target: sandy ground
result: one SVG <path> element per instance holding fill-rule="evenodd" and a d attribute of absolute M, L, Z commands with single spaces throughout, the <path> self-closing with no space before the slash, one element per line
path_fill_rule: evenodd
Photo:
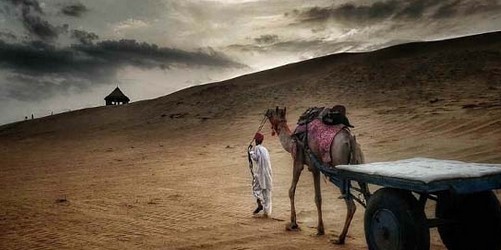
<path fill-rule="evenodd" d="M 482 58 L 481 71 L 440 61 L 442 75 L 432 70 L 422 74 L 412 73 L 415 68 L 422 69 L 421 60 L 432 60 L 424 56 L 414 68 L 396 69 L 406 58 L 386 61 L 393 67 L 389 69 L 359 63 L 358 59 L 340 65 L 337 59 L 316 61 L 252 75 L 213 85 L 202 86 L 154 100 L 133 103 L 127 106 L 90 109 L 0 127 L 0 249 L 317 249 L 366 249 L 363 227 L 363 207 L 358 206 L 345 246 L 333 245 L 330 241 L 340 233 L 346 211 L 344 202 L 338 199 L 339 192 L 330 182 L 322 182 L 325 236 L 315 237 L 317 220 L 311 173 L 304 170 L 296 194 L 297 213 L 301 232 L 287 232 L 284 227 L 290 216 L 288 191 L 291 180 L 292 159 L 281 147 L 276 137 L 272 137 L 269 124 L 264 127 L 265 145 L 270 150 L 274 174 L 273 213 L 271 220 L 252 216 L 255 204 L 250 191 L 251 178 L 247 167 L 246 148 L 261 120 L 264 110 L 279 105 L 287 105 L 289 123 L 292 128 L 298 116 L 309 106 L 345 104 L 356 135 L 363 148 L 368 162 L 393 160 L 418 156 L 479 162 L 501 163 L 501 61 L 499 56 Z M 431 249 L 445 249 L 436 230 L 431 229 Z M 433 216 L 434 203 L 429 201 L 426 214 Z M 401 74 L 412 77 L 402 83 Z M 387 80 L 390 73 L 395 77 Z"/>

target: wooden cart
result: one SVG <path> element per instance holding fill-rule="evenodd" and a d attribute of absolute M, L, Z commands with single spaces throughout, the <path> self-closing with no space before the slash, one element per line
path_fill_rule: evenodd
<path fill-rule="evenodd" d="M 331 168 L 314 161 L 316 166 L 327 176 L 332 183 L 341 188 L 342 193 L 351 197 L 366 208 L 364 219 L 365 237 L 370 250 L 418 250 L 429 249 L 429 228 L 437 227 L 442 240 L 449 250 L 501 250 L 501 208 L 498 199 L 492 190 L 501 188 L 501 164 L 481 164 L 423 158 L 414 158 L 405 160 L 356 165 L 343 165 Z M 425 205 L 428 200 L 436 201 L 435 218 L 428 218 L 425 214 Z M 355 182 L 372 184 L 382 187 L 373 194 L 361 190 Z"/>

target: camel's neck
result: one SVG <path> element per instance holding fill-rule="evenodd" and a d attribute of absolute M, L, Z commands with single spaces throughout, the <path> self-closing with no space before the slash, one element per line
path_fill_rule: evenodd
<path fill-rule="evenodd" d="M 292 139 L 291 135 L 292 133 L 287 124 L 287 122 L 281 122 L 278 126 L 278 128 L 276 132 L 278 133 L 279 139 L 282 146 L 286 151 L 290 153 L 292 149 Z"/>

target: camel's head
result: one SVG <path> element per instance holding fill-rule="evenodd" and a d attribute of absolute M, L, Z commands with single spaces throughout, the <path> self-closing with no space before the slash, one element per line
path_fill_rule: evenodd
<path fill-rule="evenodd" d="M 286 107 L 285 107 L 282 109 L 280 109 L 277 105 L 276 109 L 268 109 L 265 115 L 269 120 L 271 124 L 273 132 L 279 132 L 279 125 L 287 122 L 286 117 Z"/>

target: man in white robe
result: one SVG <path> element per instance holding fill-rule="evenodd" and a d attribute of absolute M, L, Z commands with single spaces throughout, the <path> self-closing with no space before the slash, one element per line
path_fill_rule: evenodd
<path fill-rule="evenodd" d="M 254 176 L 252 185 L 253 195 L 256 197 L 258 206 L 254 212 L 254 215 L 258 213 L 262 210 L 264 210 L 264 216 L 267 217 L 271 215 L 272 207 L 272 172 L 270 159 L 268 150 L 262 145 L 264 135 L 256 132 L 255 138 L 256 146 L 250 149 L 249 153 L 251 157 L 254 162 L 253 166 L 253 170 Z"/>

